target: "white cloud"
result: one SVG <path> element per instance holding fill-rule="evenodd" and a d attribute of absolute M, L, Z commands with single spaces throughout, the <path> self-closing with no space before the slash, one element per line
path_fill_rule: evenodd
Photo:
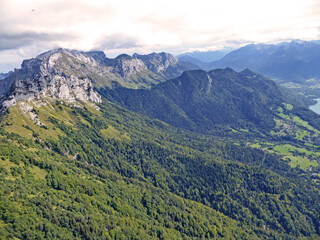
<path fill-rule="evenodd" d="M 140 0 L 34 0 L 0 0 L 0 72 L 9 70 L 8 68 L 21 61 L 21 57 L 32 57 L 43 51 L 56 47 L 72 48 L 81 50 L 100 49 L 112 55 L 122 52 L 131 53 L 136 50 L 141 53 L 164 50 L 174 52 L 185 51 L 192 48 L 198 48 L 217 49 L 233 42 L 269 42 L 290 39 L 303 39 L 307 40 L 319 38 L 320 17 L 319 13 L 320 5 L 317 0 L 292 1 L 288 0 L 223 0 L 200 0 L 196 1 L 184 0 L 164 0 L 160 1 Z M 20 51 L 20 55 L 13 56 Z"/>

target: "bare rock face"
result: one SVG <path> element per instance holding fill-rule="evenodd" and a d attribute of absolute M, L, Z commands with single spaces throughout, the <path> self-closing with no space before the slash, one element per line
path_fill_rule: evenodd
<path fill-rule="evenodd" d="M 108 68 L 110 73 L 118 74 L 125 79 L 129 81 L 132 76 L 138 75 L 142 73 L 153 74 L 157 74 L 166 80 L 179 75 L 185 70 L 183 67 L 178 64 L 178 60 L 171 54 L 162 52 L 163 53 L 153 53 L 146 55 L 140 55 L 136 53 L 131 56 L 124 54 L 120 55 L 114 59 L 106 58 L 103 52 L 93 51 L 95 52 L 89 52 L 83 53 L 95 59 L 97 63 L 104 67 Z M 176 73 L 172 73 L 172 69 L 175 69 Z M 166 72 L 170 69 L 169 73 Z"/>
<path fill-rule="evenodd" d="M 60 100 L 64 100 L 68 102 L 74 102 L 77 100 L 86 101 L 101 102 L 101 98 L 99 94 L 94 91 L 91 80 L 85 76 L 73 75 L 72 72 L 65 73 L 63 68 L 61 67 L 64 63 L 65 59 L 69 59 L 69 58 L 81 61 L 83 63 L 96 64 L 95 60 L 78 52 L 62 49 L 58 49 L 40 55 L 36 58 L 24 61 L 20 70 L 18 70 L 12 74 L 12 78 L 14 78 L 14 82 L 2 103 L 3 106 L 8 107 L 15 105 L 18 101 L 44 98 L 48 98 Z"/>
<path fill-rule="evenodd" d="M 122 77 L 127 78 L 128 78 L 137 73 L 139 73 L 147 70 L 147 68 L 143 61 L 139 59 L 135 58 L 125 54 L 120 55 L 114 59 L 114 65 L 113 72 L 120 74 Z"/>
<path fill-rule="evenodd" d="M 153 72 L 158 74 L 166 71 L 170 67 L 174 67 L 179 61 L 172 55 L 167 53 L 161 52 L 163 53 L 153 53 L 146 55 L 140 55 L 135 53 L 132 57 L 128 55 L 124 54 L 119 56 L 114 60 L 116 61 L 115 68 L 122 76 L 126 78 L 138 72 L 149 71 Z"/>
<path fill-rule="evenodd" d="M 167 68 L 174 66 L 178 63 L 178 61 L 173 55 L 166 53 L 163 52 L 158 54 L 157 53 L 153 53 L 146 55 L 144 55 L 134 54 L 133 57 L 140 60 L 145 64 L 148 69 L 154 72 L 159 73 L 167 70 Z"/>
<path fill-rule="evenodd" d="M 46 98 L 61 100 L 72 102 L 79 100 L 83 101 L 102 102 L 101 98 L 99 94 L 93 90 L 93 86 L 98 89 L 105 88 L 113 89 L 113 86 L 124 86 L 130 88 L 144 88 L 167 80 L 178 76 L 189 67 L 182 66 L 173 55 L 166 53 L 154 53 L 146 55 L 141 55 L 135 54 L 131 56 L 123 54 L 113 59 L 107 58 L 103 51 L 82 52 L 60 48 L 46 52 L 34 58 L 23 61 L 21 69 L 17 69 L 7 78 L 0 81 L 0 102 L 4 106 L 8 107 L 14 105 L 19 101 Z"/>

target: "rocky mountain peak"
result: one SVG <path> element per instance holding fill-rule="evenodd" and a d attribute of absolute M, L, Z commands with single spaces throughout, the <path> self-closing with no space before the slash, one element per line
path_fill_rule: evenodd
<path fill-rule="evenodd" d="M 132 60 L 133 58 L 133 57 L 127 54 L 122 54 L 118 56 L 114 59 L 119 61 L 128 60 Z"/>
<path fill-rule="evenodd" d="M 255 72 L 248 68 L 245 69 L 239 73 L 246 75 L 250 75 L 257 74 Z"/>
<path fill-rule="evenodd" d="M 140 55 L 136 53 L 134 54 L 133 55 L 134 58 L 142 60 L 148 69 L 150 70 L 158 73 L 164 71 L 171 66 L 171 67 L 176 65 L 178 63 L 178 59 L 176 58 L 171 54 L 162 52 L 163 53 L 153 53 L 146 55 Z"/>
<path fill-rule="evenodd" d="M 88 52 L 80 52 L 83 54 L 95 60 L 100 66 L 104 66 L 105 64 L 106 56 L 104 52 L 102 51 L 92 51 Z"/>
<path fill-rule="evenodd" d="M 59 48 L 42 54 L 35 58 L 23 61 L 21 69 L 15 71 L 10 77 L 13 83 L 10 89 L 2 99 L 2 106 L 9 107 L 16 104 L 18 101 L 29 100 L 37 100 L 42 98 L 42 97 L 54 99 L 64 100 L 68 102 L 73 102 L 77 100 L 86 101 L 101 102 L 101 97 L 93 89 L 91 80 L 87 77 L 74 74 L 65 70 L 62 66 L 64 65 L 65 67 L 73 61 L 77 61 L 83 63 L 95 64 L 96 63 L 94 59 L 77 51 L 64 49 Z"/>
<path fill-rule="evenodd" d="M 4 73 L 0 73 L 0 80 L 4 79 L 8 77 L 9 77 L 12 72 L 11 70 L 10 72 Z"/>
<path fill-rule="evenodd" d="M 126 54 L 122 54 L 120 55 L 114 59 L 113 63 L 114 69 L 115 71 L 125 78 L 129 78 L 130 77 L 134 74 L 139 73 L 143 71 L 147 70 L 147 68 L 146 66 L 140 59 L 134 58 L 131 56 Z"/>
<path fill-rule="evenodd" d="M 34 74 L 56 74 L 62 70 L 64 66 L 66 67 L 70 67 L 70 63 L 75 62 L 81 62 L 81 64 L 87 64 L 96 65 L 98 64 L 95 59 L 85 54 L 75 50 L 71 50 L 61 48 L 55 49 L 41 54 L 34 58 L 23 61 L 22 66 L 20 72 L 29 76 L 34 76 Z"/>
<path fill-rule="evenodd" d="M 68 101 L 73 101 L 80 100 L 85 101 L 90 100 L 96 102 L 102 101 L 99 94 L 94 91 L 93 86 L 98 89 L 106 87 L 121 86 L 132 88 L 146 87 L 178 76 L 184 71 L 195 67 L 178 61 L 173 55 L 165 53 L 153 53 L 146 55 L 141 55 L 135 54 L 132 56 L 126 54 L 122 54 L 115 58 L 107 58 L 103 51 L 80 52 L 80 51 L 59 48 L 41 54 L 34 58 L 30 59 L 24 60 L 20 69 L 15 70 L 8 78 L 4 79 L 0 82 L 0 93 L 1 101 L 3 106 L 10 106 L 21 100 L 36 99 L 43 97 Z"/>

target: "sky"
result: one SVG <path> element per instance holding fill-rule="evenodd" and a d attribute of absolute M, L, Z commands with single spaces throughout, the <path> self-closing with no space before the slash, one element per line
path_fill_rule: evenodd
<path fill-rule="evenodd" d="M 103 50 L 108 57 L 114 57 L 122 53 L 132 54 L 136 52 L 142 54 L 165 51 L 175 54 L 196 50 L 204 51 L 222 49 L 226 47 L 235 48 L 251 43 L 275 43 L 292 39 L 313 40 L 320 39 L 320 0 L 314 0 L 181 0 L 56 0 L 0 0 L 0 72 L 6 72 L 20 67 L 22 60 L 34 57 L 43 52 L 60 47 L 85 51 L 96 50 Z"/>

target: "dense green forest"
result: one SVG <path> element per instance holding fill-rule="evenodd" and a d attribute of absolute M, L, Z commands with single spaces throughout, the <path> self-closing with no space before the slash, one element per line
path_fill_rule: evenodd
<path fill-rule="evenodd" d="M 107 99 L 128 109 L 163 121 L 173 126 L 197 132 L 206 134 L 210 133 L 216 135 L 220 128 L 224 133 L 230 127 L 234 129 L 244 129 L 252 131 L 260 131 L 267 133 L 276 126 L 274 119 L 277 115 L 275 111 L 282 103 L 305 107 L 311 102 L 304 97 L 296 94 L 288 89 L 284 89 L 271 80 L 262 75 L 253 72 L 247 69 L 239 73 L 229 68 L 225 69 L 217 69 L 207 72 L 201 70 L 185 71 L 181 76 L 153 86 L 149 89 L 131 89 L 123 87 L 112 88 L 99 88 L 99 93 Z"/>
<path fill-rule="evenodd" d="M 298 167 L 292 167 L 285 159 L 271 151 L 264 151 L 242 142 L 246 132 L 236 133 L 240 141 L 230 142 L 228 136 L 216 137 L 198 134 L 172 127 L 163 122 L 139 115 L 107 102 L 100 104 L 98 110 L 90 104 L 70 105 L 63 102 L 47 103 L 41 107 L 33 106 L 33 111 L 38 117 L 41 124 L 34 123 L 28 115 L 22 112 L 18 104 L 1 113 L 0 146 L 0 235 L 2 239 L 185 239 L 319 239 L 320 231 L 320 202 L 319 185 L 314 172 L 310 172 Z M 282 114 L 294 114 L 292 109 L 289 113 L 283 110 Z M 259 144 L 268 144 L 260 139 Z M 293 135 L 289 133 L 284 138 Z"/>

